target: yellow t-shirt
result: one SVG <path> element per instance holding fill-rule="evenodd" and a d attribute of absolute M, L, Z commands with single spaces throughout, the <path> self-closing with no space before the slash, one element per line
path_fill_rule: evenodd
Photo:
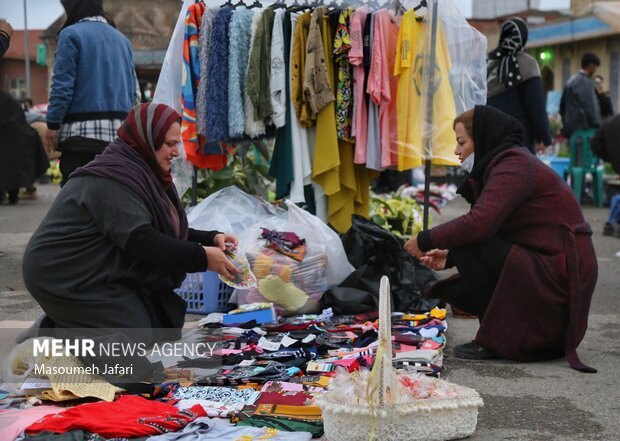
<path fill-rule="evenodd" d="M 453 150 L 456 144 L 454 131 L 452 126 L 456 113 L 453 92 L 450 84 L 449 73 L 451 66 L 448 49 L 443 31 L 438 27 L 437 35 L 435 81 L 436 90 L 433 105 L 432 154 L 428 155 L 424 153 L 427 147 L 422 132 L 422 125 L 426 118 L 424 103 L 426 97 L 422 96 L 425 92 L 422 82 L 422 67 L 425 62 L 425 50 L 424 46 L 430 27 L 428 23 L 416 21 L 415 11 L 409 10 L 403 15 L 398 39 L 394 74 L 399 76 L 397 98 L 398 150 L 398 171 L 407 170 L 422 165 L 425 159 L 430 156 L 434 165 L 459 165 Z"/>

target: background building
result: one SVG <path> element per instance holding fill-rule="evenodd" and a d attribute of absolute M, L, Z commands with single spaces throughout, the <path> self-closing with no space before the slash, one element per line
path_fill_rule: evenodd
<path fill-rule="evenodd" d="M 13 33 L 9 48 L 0 62 L 0 88 L 12 94 L 16 99 L 20 100 L 27 97 L 26 86 L 25 62 L 26 58 L 24 39 L 24 31 L 18 30 Z M 31 85 L 31 97 L 35 104 L 47 102 L 48 90 L 47 75 L 47 65 L 43 64 L 37 64 L 37 46 L 42 43 L 41 38 L 44 30 L 28 30 Z"/>
<path fill-rule="evenodd" d="M 588 52 L 594 53 L 602 60 L 597 73 L 603 76 L 605 89 L 609 90 L 615 111 L 619 109 L 620 67 L 620 1 L 605 1 L 595 2 L 587 0 L 572 0 L 571 5 L 571 15 L 553 22 L 530 27 L 528 49 L 540 61 L 543 77 L 543 83 L 547 91 L 561 91 L 567 80 L 580 69 L 580 62 L 582 55 Z"/>

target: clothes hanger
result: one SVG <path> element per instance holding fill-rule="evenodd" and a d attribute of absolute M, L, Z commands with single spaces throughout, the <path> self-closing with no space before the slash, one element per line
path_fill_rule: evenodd
<path fill-rule="evenodd" d="M 263 6 L 261 2 L 257 0 L 255 0 L 251 5 L 247 6 L 249 9 L 262 8 Z"/>
<path fill-rule="evenodd" d="M 428 8 L 426 0 L 421 0 L 420 4 L 414 7 L 413 10 L 414 11 L 416 11 L 424 7 L 424 8 Z"/>

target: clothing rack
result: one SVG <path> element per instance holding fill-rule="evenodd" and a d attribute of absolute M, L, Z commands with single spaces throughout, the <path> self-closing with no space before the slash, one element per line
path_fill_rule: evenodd
<path fill-rule="evenodd" d="M 430 184 L 432 153 L 432 136 L 431 131 L 433 116 L 433 105 L 435 89 L 434 71 L 436 67 L 436 52 L 438 5 L 438 0 L 432 0 L 431 15 L 431 44 L 428 65 L 428 79 L 429 83 L 426 102 L 426 121 L 424 129 L 426 133 L 426 148 L 427 156 L 425 160 L 425 177 L 423 219 L 423 230 L 427 230 L 429 222 L 430 196 Z M 401 15 L 407 9 L 401 0 L 386 0 L 380 3 L 381 0 L 372 0 L 368 1 L 358 0 L 335 0 L 331 1 L 309 0 L 280 1 L 276 0 L 272 5 L 285 5 L 286 8 L 299 7 L 313 8 L 325 5 L 334 7 L 367 6 L 373 9 L 379 9 L 388 7 L 394 11 L 397 15 Z M 190 206 L 195 206 L 197 202 L 198 169 L 193 165 Z M 243 0 L 239 0 L 235 3 L 229 0 L 221 5 L 234 8 L 244 6 L 249 8 L 262 7 L 262 3 L 256 0 L 250 6 Z M 419 4 L 413 7 L 414 12 L 424 8 L 429 9 L 427 0 L 421 0 Z M 194 0 L 198 3 L 204 0 Z"/>

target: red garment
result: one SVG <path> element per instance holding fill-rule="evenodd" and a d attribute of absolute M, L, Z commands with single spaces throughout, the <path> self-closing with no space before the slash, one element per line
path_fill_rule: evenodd
<path fill-rule="evenodd" d="M 283 391 L 279 392 L 262 392 L 255 404 L 257 405 L 264 404 L 286 405 L 305 406 L 306 402 L 312 400 L 312 396 L 305 392 L 298 392 Z"/>
<path fill-rule="evenodd" d="M 564 354 L 573 368 L 588 372 L 594 371 L 581 363 L 576 353 L 576 348 L 585 335 L 590 304 L 597 278 L 598 265 L 591 237 L 592 233 L 571 190 L 556 173 L 527 151 L 519 148 L 509 148 L 496 155 L 489 164 L 484 175 L 482 190 L 476 195 L 471 211 L 465 215 L 430 230 L 431 247 L 446 249 L 482 242 L 496 235 L 513 244 L 506 260 L 503 270 L 478 331 L 475 341 L 507 358 L 519 361 L 531 361 L 555 358 Z M 441 297 L 441 292 L 458 279 L 458 275 L 434 284 L 431 295 Z M 469 183 L 475 191 L 477 181 Z"/>
<path fill-rule="evenodd" d="M 147 436 L 179 431 L 196 418 L 207 415 L 201 405 L 196 405 L 188 409 L 180 410 L 173 406 L 162 402 L 153 401 L 137 396 L 126 395 L 113 402 L 102 402 L 83 404 L 54 415 L 50 415 L 27 427 L 26 434 L 34 434 L 42 432 L 64 433 L 72 430 L 79 429 L 98 434 L 106 438 L 122 437 L 126 438 Z"/>

